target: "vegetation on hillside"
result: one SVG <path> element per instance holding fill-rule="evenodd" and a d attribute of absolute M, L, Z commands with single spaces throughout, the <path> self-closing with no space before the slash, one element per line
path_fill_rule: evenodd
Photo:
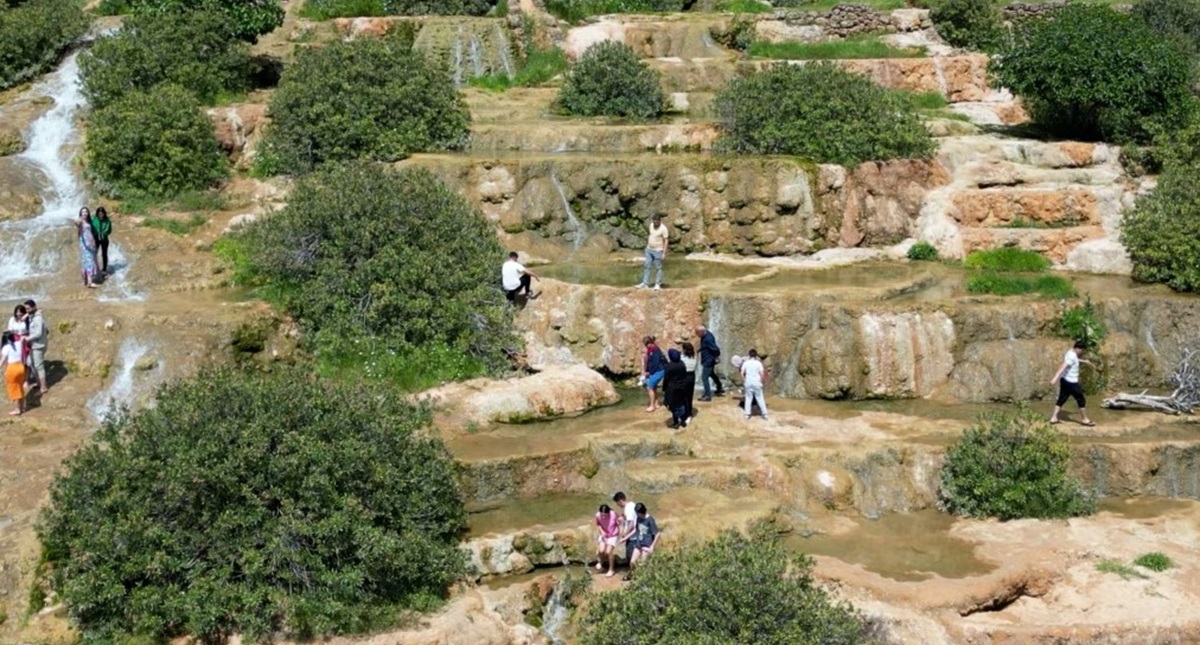
<path fill-rule="evenodd" d="M 284 17 L 284 10 L 279 0 L 122 0 L 120 9 L 129 11 L 139 16 L 160 16 L 175 13 L 193 13 L 198 12 L 212 14 L 218 17 L 222 24 L 222 31 L 230 34 L 239 39 L 250 42 L 256 41 L 257 37 L 270 32 L 282 25 Z"/>
<path fill-rule="evenodd" d="M 714 110 L 724 130 L 720 148 L 740 154 L 782 154 L 799 156 L 820 163 L 856 164 L 864 161 L 898 158 L 925 158 L 933 154 L 936 146 L 907 98 L 900 93 L 883 88 L 865 77 L 828 64 L 781 65 L 734 80 L 718 94 L 714 102 Z"/>
<path fill-rule="evenodd" d="M 1022 518 L 1055 518 L 1085 515 L 1095 512 L 1095 500 L 1084 492 L 1079 481 L 1068 474 L 1069 446 L 1065 436 L 1055 430 L 1044 417 L 1025 409 L 1013 415 L 991 415 L 966 430 L 957 441 L 948 448 L 939 491 L 940 502 L 947 512 L 970 517 L 995 517 L 1002 520 Z"/>
<path fill-rule="evenodd" d="M 51 66 L 67 48 L 85 33 L 89 21 L 83 10 L 81 0 L 28 0 L 10 7 L 0 6 L 0 89 L 4 89 L 33 78 Z"/>
<path fill-rule="evenodd" d="M 1132 260 L 1134 279 L 1144 282 L 1161 282 L 1176 290 L 1191 292 L 1200 291 L 1200 193 L 1195 189 L 1200 183 L 1200 163 L 1170 164 L 1159 177 L 1157 186 L 1154 191 L 1139 198 L 1134 208 L 1125 212 L 1122 227 L 1122 240 Z"/>
<path fill-rule="evenodd" d="M 318 20 L 342 17 L 401 15 L 409 16 L 432 15 L 468 15 L 479 16 L 489 13 L 496 4 L 496 0 L 306 0 L 302 10 L 304 16 Z"/>
<path fill-rule="evenodd" d="M 305 173 L 329 163 L 361 159 L 396 162 L 412 153 L 460 148 L 468 141 L 470 116 L 464 101 L 446 73 L 412 48 L 412 31 L 403 31 L 380 38 L 367 38 L 299 51 L 295 62 L 287 67 L 270 103 L 271 126 L 260 147 L 260 169 L 266 173 Z"/>
<path fill-rule="evenodd" d="M 274 374 L 212 369 L 160 389 L 153 409 L 109 417 L 90 443 L 65 461 L 38 529 L 55 587 L 87 642 L 120 642 L 131 636 L 156 641 L 187 634 L 212 643 L 238 633 L 255 642 L 282 634 L 296 639 L 363 630 L 394 623 L 403 610 L 428 608 L 463 571 L 464 561 L 456 542 L 465 522 L 453 461 L 440 441 L 427 435 L 428 414 L 369 387 L 323 382 L 302 371 L 278 367 Z"/>
<path fill-rule="evenodd" d="M 568 22 L 578 22 L 590 16 L 620 13 L 681 12 L 689 3 L 688 0 L 545 0 L 546 10 L 553 15 Z"/>
<path fill-rule="evenodd" d="M 1143 21 L 1155 32 L 1172 40 L 1194 57 L 1200 55 L 1200 3 L 1193 0 L 1139 0 L 1132 5 L 1132 13 Z"/>
<path fill-rule="evenodd" d="M 1138 18 L 1107 7 L 1079 3 L 1067 5 L 1049 17 L 1026 21 L 1019 25 L 1012 41 L 992 63 L 997 83 L 1013 90 L 1022 100 L 1035 123 L 1056 135 L 1077 139 L 1140 142 L 1149 140 L 1156 127 L 1171 129 L 1185 121 L 1194 104 L 1190 89 L 1194 64 L 1176 43 L 1157 34 Z"/>
<path fill-rule="evenodd" d="M 993 249 L 973 251 L 966 256 L 963 261 L 964 266 L 968 268 L 1012 272 L 1041 272 L 1047 270 L 1051 267 L 1050 261 L 1038 252 L 1012 247 L 1001 247 Z"/>
<path fill-rule="evenodd" d="M 996 50 L 1002 42 L 1005 32 L 1001 22 L 1000 5 L 994 0 L 939 0 L 933 4 L 930 16 L 939 35 L 950 45 L 971 50 L 988 52 Z"/>
<path fill-rule="evenodd" d="M 849 604 L 835 601 L 815 583 L 811 575 L 812 559 L 803 555 L 789 555 L 768 527 L 755 527 L 748 536 L 729 529 L 707 543 L 657 553 L 646 565 L 638 570 L 631 584 L 618 590 L 598 595 L 582 617 L 581 643 L 585 645 L 617 645 L 632 642 L 676 643 L 753 643 L 803 645 L 858 645 L 871 642 L 864 620 Z"/>
<path fill-rule="evenodd" d="M 579 116 L 610 116 L 646 119 L 659 116 L 665 108 L 665 98 L 660 83 L 659 73 L 648 66 L 628 45 L 614 41 L 606 41 L 591 46 L 569 70 L 565 82 L 558 95 L 556 104 L 563 113 Z"/>
<path fill-rule="evenodd" d="M 927 241 L 921 240 L 913 244 L 906 253 L 906 257 L 910 260 L 915 261 L 934 261 L 938 259 L 939 254 L 935 246 Z"/>
<path fill-rule="evenodd" d="M 834 41 L 806 43 L 798 42 L 775 43 L 759 41 L 750 43 L 745 50 L 750 57 L 783 60 L 827 60 L 850 59 L 915 58 L 926 56 L 925 48 L 918 47 L 895 47 L 884 42 L 877 37 L 867 36 Z"/>
<path fill-rule="evenodd" d="M 336 369 L 356 370 L 354 375 L 384 379 L 415 388 L 503 367 L 517 344 L 511 332 L 508 306 L 497 284 L 496 265 L 506 255 L 490 224 L 453 190 L 423 168 L 392 169 L 366 162 L 347 166 L 339 166 L 302 178 L 282 211 L 252 224 L 224 246 L 223 255 L 233 263 L 240 282 L 261 285 L 310 332 L 310 345 Z"/>

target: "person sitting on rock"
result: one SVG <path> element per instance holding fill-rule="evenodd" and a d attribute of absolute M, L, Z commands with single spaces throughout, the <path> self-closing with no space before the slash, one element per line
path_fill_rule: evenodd
<path fill-rule="evenodd" d="M 503 289 L 509 302 L 514 302 L 523 290 L 526 297 L 531 299 L 537 297 L 531 294 L 531 279 L 540 279 L 537 275 L 530 271 L 518 261 L 518 253 L 514 251 L 509 253 L 508 259 L 502 266 L 501 273 Z"/>

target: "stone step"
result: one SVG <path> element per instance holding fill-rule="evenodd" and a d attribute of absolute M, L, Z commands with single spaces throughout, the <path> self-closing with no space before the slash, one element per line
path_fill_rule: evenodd
<path fill-rule="evenodd" d="M 756 464 L 718 459 L 706 459 L 683 456 L 677 456 L 646 460 L 636 460 L 623 464 L 615 474 L 603 472 L 596 479 L 611 481 L 613 488 L 624 488 L 652 493 L 661 493 L 682 488 L 702 488 L 720 491 L 755 488 L 755 481 L 763 479 L 762 472 L 768 468 L 765 463 Z"/>

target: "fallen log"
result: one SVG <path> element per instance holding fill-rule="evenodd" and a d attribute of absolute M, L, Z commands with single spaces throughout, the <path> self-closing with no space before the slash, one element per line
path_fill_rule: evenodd
<path fill-rule="evenodd" d="M 1103 400 L 1101 407 L 1121 410 L 1133 408 L 1145 408 L 1162 412 L 1173 415 L 1177 415 L 1181 413 L 1189 414 L 1193 412 L 1192 408 L 1181 404 L 1171 396 L 1148 395 L 1144 393 L 1134 394 L 1121 392 Z"/>
<path fill-rule="evenodd" d="M 1200 406 L 1200 366 L 1196 365 L 1200 361 L 1199 350 L 1184 349 L 1181 358 L 1168 378 L 1169 383 L 1176 389 L 1169 395 L 1148 395 L 1145 390 L 1139 394 L 1121 392 L 1114 396 L 1103 400 L 1102 406 L 1111 409 L 1147 408 L 1173 415 L 1193 413 L 1196 407 Z"/>

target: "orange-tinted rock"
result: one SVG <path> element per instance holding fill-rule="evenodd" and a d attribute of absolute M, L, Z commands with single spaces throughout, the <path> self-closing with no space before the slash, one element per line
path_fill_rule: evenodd
<path fill-rule="evenodd" d="M 253 156 L 255 147 L 263 132 L 263 127 L 268 121 L 266 104 L 243 103 L 217 108 L 210 108 L 207 112 L 214 123 L 214 130 L 218 143 L 229 158 L 240 167 L 245 167 Z"/>
<path fill-rule="evenodd" d="M 1086 241 L 1105 238 L 1106 233 L 1102 226 L 1079 226 L 1070 228 L 1056 229 L 1011 229 L 989 228 L 964 228 L 962 233 L 964 252 L 1013 245 L 1021 248 L 1040 252 L 1056 263 L 1063 263 L 1072 249 Z"/>
<path fill-rule="evenodd" d="M 1000 188 L 965 190 L 954 195 L 950 215 L 963 226 L 1003 227 L 1012 225 L 1015 220 L 1022 220 L 1027 223 L 1055 226 L 1093 224 L 1099 221 L 1098 203 L 1095 195 L 1091 190 L 1065 188 L 1050 190 Z"/>

